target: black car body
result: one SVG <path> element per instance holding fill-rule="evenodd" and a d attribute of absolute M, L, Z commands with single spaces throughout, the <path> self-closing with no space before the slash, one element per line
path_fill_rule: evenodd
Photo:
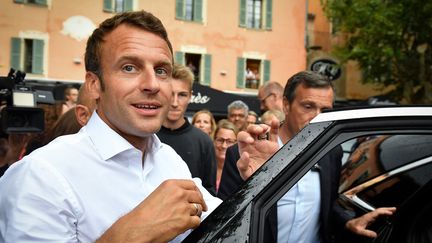
<path fill-rule="evenodd" d="M 324 112 L 318 116 L 275 154 L 234 193 L 204 220 L 201 225 L 186 238 L 183 242 L 264 242 L 264 230 L 266 215 L 274 204 L 324 156 L 336 146 L 342 146 L 346 154 L 341 176 L 340 203 L 345 205 L 353 214 L 360 214 L 382 206 L 395 206 L 399 209 L 393 216 L 376 222 L 373 226 L 379 233 L 378 238 L 371 240 L 344 234 L 339 240 L 349 242 L 353 241 L 394 242 L 422 242 L 421 239 L 428 239 L 427 232 L 431 232 L 431 208 L 432 200 L 426 195 L 431 195 L 432 163 L 432 106 L 422 107 L 378 107 Z M 407 223 L 414 227 L 402 227 Z"/>

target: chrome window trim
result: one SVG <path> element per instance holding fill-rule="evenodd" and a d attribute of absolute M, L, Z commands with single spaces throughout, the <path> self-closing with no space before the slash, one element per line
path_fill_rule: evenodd
<path fill-rule="evenodd" d="M 366 202 L 355 195 L 343 195 L 347 198 L 345 199 L 348 200 L 352 201 L 352 203 L 356 204 L 370 211 L 376 210 L 375 209 L 375 208 Z"/>
<path fill-rule="evenodd" d="M 428 157 L 424 158 L 406 165 L 400 167 L 381 175 L 376 177 L 357 186 L 343 193 L 344 195 L 353 200 L 355 199 L 353 198 L 358 198 L 358 200 L 362 200 L 355 195 L 373 185 L 393 176 L 404 172 L 421 166 L 432 162 L 432 156 Z"/>

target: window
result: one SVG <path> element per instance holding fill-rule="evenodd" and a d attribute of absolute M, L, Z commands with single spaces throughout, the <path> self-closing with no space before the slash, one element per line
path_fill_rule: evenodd
<path fill-rule="evenodd" d="M 272 27 L 272 0 L 240 0 L 240 26 L 253 29 L 266 29 L 270 30 Z"/>
<path fill-rule="evenodd" d="M 39 74 L 43 74 L 44 70 L 43 71 L 44 55 L 44 40 L 33 39 L 12 38 L 11 59 L 11 67 L 15 69 L 23 71 L 27 73 Z"/>
<path fill-rule="evenodd" d="M 119 13 L 124 12 L 131 11 L 135 8 L 133 8 L 134 3 L 133 0 L 104 0 L 103 5 L 104 3 L 103 7 L 104 11 L 109 12 L 115 13 Z"/>
<path fill-rule="evenodd" d="M 195 76 L 194 82 L 199 83 L 206 85 L 210 85 L 211 81 L 211 63 L 212 59 L 210 54 L 191 53 L 181 52 L 175 52 L 175 62 L 184 65 L 189 66 Z"/>
<path fill-rule="evenodd" d="M 192 21 L 197 22 L 203 22 L 203 0 L 176 0 L 176 18 L 182 20 Z"/>
<path fill-rule="evenodd" d="M 47 0 L 14 0 L 15 4 L 16 3 L 31 4 L 45 6 L 47 6 Z"/>
<path fill-rule="evenodd" d="M 270 61 L 266 60 L 243 58 L 238 58 L 237 63 L 237 88 L 241 88 L 258 89 L 260 85 L 266 83 L 270 78 Z"/>

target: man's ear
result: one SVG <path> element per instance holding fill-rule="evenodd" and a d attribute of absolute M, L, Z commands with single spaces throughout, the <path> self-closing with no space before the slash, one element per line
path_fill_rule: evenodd
<path fill-rule="evenodd" d="M 90 118 L 92 114 L 91 113 L 88 107 L 85 106 L 80 104 L 77 104 L 75 107 L 75 113 L 77 121 L 81 126 L 85 126 Z"/>
<path fill-rule="evenodd" d="M 284 96 L 283 99 L 283 111 L 285 115 L 288 114 L 289 110 L 290 104 L 287 98 Z"/>
<path fill-rule="evenodd" d="M 98 100 L 102 91 L 101 86 L 101 81 L 97 75 L 92 72 L 86 72 L 85 81 L 83 85 L 85 85 L 86 90 L 87 90 L 90 97 L 95 100 Z"/>

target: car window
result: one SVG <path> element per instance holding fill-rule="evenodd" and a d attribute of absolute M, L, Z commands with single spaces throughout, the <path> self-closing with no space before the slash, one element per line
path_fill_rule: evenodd
<path fill-rule="evenodd" d="M 332 162 L 341 164 L 338 175 L 326 176 L 341 179 L 335 184 L 339 184 L 339 193 L 350 192 L 355 188 L 354 195 L 372 207 L 383 207 L 398 206 L 402 204 L 432 178 L 432 135 L 406 134 L 369 134 L 365 136 L 357 136 L 337 145 L 319 160 L 331 157 Z M 274 231 L 273 227 L 281 220 L 280 209 L 282 204 L 293 205 L 298 196 L 305 192 L 310 194 L 311 190 L 301 189 L 302 185 L 298 183 L 292 188 L 267 210 L 264 225 L 268 230 L 264 230 L 264 239 L 268 239 L 267 233 Z M 315 166 L 310 170 L 320 173 L 321 179 L 325 168 Z M 322 181 L 318 181 L 314 190 L 318 191 L 318 198 L 323 187 L 319 188 Z M 309 172 L 298 181 L 311 180 L 311 173 Z M 287 222 L 295 222 L 295 215 L 287 215 Z M 342 156 L 331 156 L 339 146 Z M 291 212 L 298 210 L 313 210 L 313 208 L 296 207 Z M 307 203 L 307 198 L 302 198 L 302 204 Z M 326 179 L 325 183 L 335 183 Z M 273 215 L 276 207 L 277 215 Z M 353 214 L 359 213 L 352 211 Z"/>
<path fill-rule="evenodd" d="M 411 170 L 406 171 L 391 177 L 381 182 L 371 186 L 362 191 L 357 194 L 358 197 L 369 204 L 374 207 L 400 206 L 414 193 L 420 189 L 424 185 L 431 180 L 432 170 L 432 163 L 430 163 Z"/>
<path fill-rule="evenodd" d="M 352 150 L 342 168 L 340 186 L 339 191 L 356 204 L 371 209 L 378 207 L 400 206 L 423 186 L 431 180 L 432 176 L 432 135 L 406 134 L 400 135 L 377 135 L 365 137 L 361 137 L 354 139 L 359 142 L 354 144 Z"/>

